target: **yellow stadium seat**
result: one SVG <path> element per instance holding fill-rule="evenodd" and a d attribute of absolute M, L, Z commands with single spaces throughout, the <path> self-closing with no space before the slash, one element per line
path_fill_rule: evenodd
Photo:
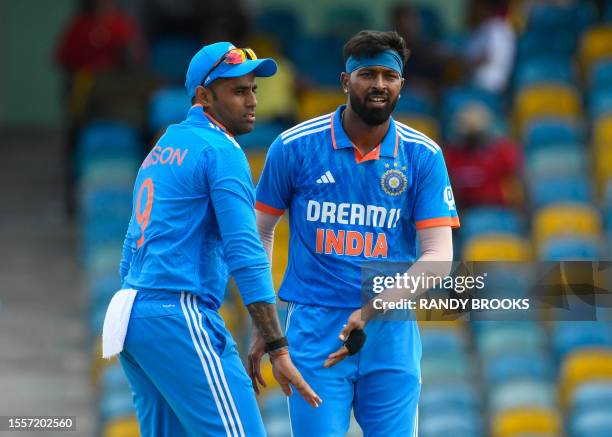
<path fill-rule="evenodd" d="M 118 365 L 118 360 L 117 356 L 116 356 L 109 360 L 102 358 L 102 339 L 100 335 L 96 340 L 94 350 L 94 354 L 93 361 L 91 369 L 91 381 L 92 387 L 97 387 L 101 376 L 105 368 L 111 365 Z"/>
<path fill-rule="evenodd" d="M 594 63 L 603 58 L 612 57 L 612 25 L 595 27 L 586 31 L 583 35 L 580 43 L 579 56 L 581 67 L 584 77 L 588 77 L 588 73 Z"/>
<path fill-rule="evenodd" d="M 256 184 L 260 177 L 264 167 L 267 153 L 265 149 L 245 149 L 246 154 L 250 167 L 254 184 Z"/>
<path fill-rule="evenodd" d="M 305 120 L 329 113 L 333 112 L 340 105 L 346 103 L 347 99 L 346 95 L 337 90 L 315 89 L 317 90 L 309 90 L 303 93 L 299 100 L 298 118 L 301 120 Z"/>
<path fill-rule="evenodd" d="M 533 222 L 533 235 L 536 245 L 539 246 L 553 236 L 562 235 L 574 235 L 592 237 L 596 237 L 600 235 L 602 229 L 601 218 L 598 212 L 593 206 L 586 204 L 564 203 L 558 203 L 550 205 L 539 210 L 535 215 Z"/>
<path fill-rule="evenodd" d="M 440 134 L 439 125 L 435 118 L 430 116 L 420 115 L 398 115 L 395 119 L 400 122 L 408 126 L 421 132 L 436 142 L 439 142 L 440 138 Z"/>
<path fill-rule="evenodd" d="M 239 338 L 243 327 L 243 322 L 240 311 L 237 308 L 238 305 L 234 304 L 231 302 L 225 302 L 219 310 L 219 314 L 223 319 L 227 328 L 230 332 L 233 338 Z"/>
<path fill-rule="evenodd" d="M 522 132 L 526 124 L 530 121 L 539 118 L 555 116 L 576 118 L 580 116 L 581 110 L 581 106 L 579 94 L 573 87 L 560 85 L 536 85 L 538 86 L 527 87 L 520 91 L 516 99 L 514 117 L 517 132 Z"/>
<path fill-rule="evenodd" d="M 529 243 L 523 239 L 513 235 L 503 234 L 485 234 L 487 235 L 477 236 L 469 240 L 464 247 L 462 256 L 462 260 L 467 261 L 528 261 L 531 257 L 531 252 Z"/>
<path fill-rule="evenodd" d="M 492 437 L 513 437 L 519 435 L 562 434 L 562 421 L 561 417 L 557 411 L 543 408 L 519 408 L 504 411 L 493 418 L 492 425 Z"/>
<path fill-rule="evenodd" d="M 272 273 L 275 287 L 277 290 L 281 283 L 286 269 L 288 258 L 289 226 L 288 218 L 285 215 L 276 226 L 275 231 L 272 265 Z"/>
<path fill-rule="evenodd" d="M 128 417 L 115 420 L 111 421 L 104 425 L 102 433 L 102 437 L 140 437 L 140 434 L 138 424 L 136 417 Z"/>
<path fill-rule="evenodd" d="M 604 115 L 595 121 L 593 128 L 593 143 L 599 147 L 603 147 L 605 145 L 612 147 L 612 115 Z"/>
<path fill-rule="evenodd" d="M 560 391 L 562 403 L 567 406 L 571 397 L 571 394 L 576 387 L 581 384 L 588 381 L 603 379 L 612 379 L 612 349 L 602 349 L 594 348 L 577 350 L 566 357 L 561 366 L 560 375 Z"/>

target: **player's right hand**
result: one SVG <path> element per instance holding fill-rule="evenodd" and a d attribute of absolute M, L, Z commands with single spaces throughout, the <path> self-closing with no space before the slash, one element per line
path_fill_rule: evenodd
<path fill-rule="evenodd" d="M 312 407 L 316 408 L 322 403 L 321 399 L 314 391 L 304 379 L 299 371 L 293 363 L 286 348 L 269 353 L 270 360 L 273 367 L 273 374 L 275 378 L 279 383 L 283 391 L 286 396 L 291 396 L 293 392 L 291 386 L 292 384 L 298 392 Z"/>

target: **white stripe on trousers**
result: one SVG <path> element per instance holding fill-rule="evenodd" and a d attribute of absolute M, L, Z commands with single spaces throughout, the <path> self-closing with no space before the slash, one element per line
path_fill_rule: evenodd
<path fill-rule="evenodd" d="M 240 437 L 245 437 L 245 433 L 230 390 L 224 372 L 219 356 L 216 353 L 212 345 L 208 332 L 203 328 L 202 319 L 202 315 L 196 305 L 196 298 L 193 294 L 192 297 L 193 302 L 192 304 L 198 316 L 200 329 L 204 335 L 207 344 L 211 352 L 211 354 L 217 366 L 217 370 L 220 376 L 221 381 L 229 402 L 232 412 L 237 424 Z"/>

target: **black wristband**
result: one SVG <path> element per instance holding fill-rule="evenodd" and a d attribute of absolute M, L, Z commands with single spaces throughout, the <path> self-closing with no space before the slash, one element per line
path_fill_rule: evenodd
<path fill-rule="evenodd" d="M 286 337 L 282 337 L 280 338 L 266 343 L 266 352 L 271 352 L 284 347 L 288 347 L 288 341 Z"/>
<path fill-rule="evenodd" d="M 354 355 L 360 351 L 364 344 L 366 340 L 366 335 L 363 329 L 353 329 L 344 343 L 344 346 L 347 348 L 349 355 Z"/>

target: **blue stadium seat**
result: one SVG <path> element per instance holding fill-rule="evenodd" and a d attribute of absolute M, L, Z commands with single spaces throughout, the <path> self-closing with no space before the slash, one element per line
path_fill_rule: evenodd
<path fill-rule="evenodd" d="M 284 131 L 287 127 L 282 124 L 274 122 L 258 122 L 254 130 L 249 133 L 236 137 L 237 142 L 245 149 L 253 149 L 257 148 L 265 150 L 269 147 L 279 134 Z"/>
<path fill-rule="evenodd" d="M 124 123 L 111 121 L 95 121 L 89 123 L 82 129 L 77 142 L 77 152 L 76 159 L 78 168 L 97 158 L 128 157 L 137 157 L 142 155 L 142 147 L 138 132 L 132 127 Z"/>
<path fill-rule="evenodd" d="M 592 120 L 595 120 L 604 115 L 608 115 L 612 114 L 612 88 L 607 88 L 609 89 L 596 90 L 591 94 L 590 98 L 589 109 L 589 113 Z"/>
<path fill-rule="evenodd" d="M 552 147 L 536 148 L 528 153 L 525 162 L 525 176 L 528 183 L 532 182 L 539 179 L 554 176 L 558 176 L 571 177 L 585 175 L 590 167 L 588 157 L 583 148 L 576 145 L 569 144 Z M 462 229 L 464 221 L 462 217 Z"/>
<path fill-rule="evenodd" d="M 436 9 L 432 7 L 428 7 L 427 5 L 414 5 L 418 12 L 421 23 L 421 28 L 422 36 L 427 40 L 434 40 L 434 41 L 442 39 L 444 31 L 440 17 Z"/>
<path fill-rule="evenodd" d="M 167 88 L 158 90 L 153 94 L 149 103 L 149 131 L 155 133 L 171 124 L 180 122 L 184 119 L 191 105 L 191 102 L 184 87 L 176 88 Z"/>
<path fill-rule="evenodd" d="M 489 411 L 494 415 L 502 411 L 517 408 L 539 408 L 556 409 L 556 390 L 554 384 L 549 381 L 542 381 L 535 379 L 519 379 L 488 387 Z"/>
<path fill-rule="evenodd" d="M 425 329 L 421 330 L 421 338 L 423 354 L 428 356 L 437 355 L 444 355 L 450 353 L 461 353 L 465 351 L 467 347 L 466 340 L 461 331 L 448 329 L 437 329 Z"/>
<path fill-rule="evenodd" d="M 344 40 L 333 36 L 305 36 L 297 40 L 294 47 L 289 54 L 298 72 L 308 80 L 317 85 L 333 87 L 335 89 L 339 86 L 340 74 L 345 68 L 342 58 L 342 53 Z"/>
<path fill-rule="evenodd" d="M 262 410 L 262 414 L 266 417 L 288 415 L 288 408 L 287 397 L 283 394 L 281 390 L 269 392 L 264 399 Z"/>
<path fill-rule="evenodd" d="M 470 411 L 458 410 L 456 411 L 451 411 L 438 414 L 424 415 L 419 417 L 419 437 L 446 437 L 450 436 L 457 437 L 481 437 L 483 434 L 483 427 L 482 418 L 476 411 Z"/>
<path fill-rule="evenodd" d="M 530 181 L 529 192 L 532 204 L 535 210 L 554 203 L 563 202 L 592 203 L 594 199 L 592 180 L 584 176 L 549 176 Z"/>
<path fill-rule="evenodd" d="M 82 244 L 86 258 L 86 262 L 88 259 L 88 255 L 100 245 L 107 244 L 110 242 L 116 242 L 121 246 L 128 226 L 129 216 L 124 216 L 121 220 L 114 216 L 110 215 L 105 215 L 99 214 L 96 218 L 88 221 L 85 225 L 82 231 Z"/>
<path fill-rule="evenodd" d="M 570 402 L 572 411 L 575 416 L 599 409 L 604 409 L 608 411 L 612 411 L 612 380 L 593 380 L 581 384 L 572 392 Z"/>
<path fill-rule="evenodd" d="M 599 90 L 612 88 L 612 59 L 604 59 L 595 63 L 590 72 L 589 83 L 591 90 Z"/>
<path fill-rule="evenodd" d="M 578 322 L 568 322 L 564 321 L 555 323 L 552 332 L 552 343 L 556 355 L 561 359 L 570 353 L 578 349 L 594 347 L 612 347 L 612 323 L 606 322 L 590 322 L 586 321 Z"/>
<path fill-rule="evenodd" d="M 131 391 L 111 392 L 107 394 L 105 393 L 102 394 L 99 406 L 100 417 L 103 422 L 121 417 L 134 416 L 135 414 L 135 410 L 132 399 Z"/>
<path fill-rule="evenodd" d="M 111 189 L 131 191 L 136 177 L 137 171 L 141 161 L 134 156 L 117 156 L 115 157 L 93 158 L 83 164 L 79 181 L 79 198 L 83 197 L 89 192 L 102 189 L 104 190 Z"/>
<path fill-rule="evenodd" d="M 540 259 L 544 261 L 566 261 L 570 260 L 577 261 L 595 261 L 603 259 L 603 252 L 600 242 L 596 239 L 581 237 L 562 237 L 553 237 L 545 243 L 540 250 Z"/>
<path fill-rule="evenodd" d="M 487 321 L 481 322 L 477 321 L 472 323 L 473 328 L 476 333 L 476 344 L 479 355 L 485 359 L 493 358 L 504 354 L 525 353 L 537 356 L 544 350 L 546 343 L 546 336 L 544 331 L 538 323 L 531 321 Z"/>
<path fill-rule="evenodd" d="M 301 22 L 296 15 L 295 11 L 288 8 L 270 7 L 262 8 L 261 14 L 256 17 L 257 29 L 266 34 L 273 36 L 275 40 L 281 44 L 285 53 L 291 53 L 293 46 L 301 33 Z"/>
<path fill-rule="evenodd" d="M 119 392 L 123 393 L 131 391 L 129 383 L 121 365 L 117 364 L 107 366 L 103 370 L 101 384 L 101 388 L 103 393 Z"/>
<path fill-rule="evenodd" d="M 178 84 L 183 84 L 185 80 L 185 75 L 191 59 L 202 46 L 196 38 L 183 37 L 177 36 L 170 36 L 157 39 L 152 43 L 151 66 L 154 72 L 163 79 L 169 82 Z"/>
<path fill-rule="evenodd" d="M 556 33 L 554 38 L 551 38 L 549 34 L 545 31 L 537 30 L 527 30 L 519 36 L 517 43 L 517 57 L 520 63 L 525 59 L 538 58 L 544 56 L 556 55 L 568 57 L 573 57 L 576 46 L 576 37 L 569 32 L 562 32 Z"/>
<path fill-rule="evenodd" d="M 443 96 L 442 103 L 442 113 L 443 123 L 447 128 L 457 112 L 467 105 L 473 103 L 479 103 L 485 106 L 495 115 L 501 113 L 502 107 L 502 103 L 499 96 L 485 91 L 469 87 L 457 87 L 450 90 Z"/>
<path fill-rule="evenodd" d="M 423 385 L 419 402 L 419 413 L 426 416 L 438 413 L 457 411 L 478 411 L 480 407 L 480 400 L 479 395 L 473 385 L 464 381 L 456 381 L 454 382 L 440 384 L 432 383 Z"/>
<path fill-rule="evenodd" d="M 556 56 L 547 56 L 549 57 L 533 58 L 527 59 L 517 64 L 514 77 L 514 86 L 515 90 L 519 90 L 524 87 L 534 85 L 553 82 L 570 85 L 573 85 L 575 81 L 574 73 L 570 59 L 566 57 Z"/>
<path fill-rule="evenodd" d="M 529 153 L 537 149 L 549 147 L 558 147 L 561 145 L 579 145 L 583 143 L 583 134 L 573 121 L 561 118 L 554 118 L 550 119 L 540 119 L 527 125 L 523 133 L 523 139 L 527 152 Z"/>
<path fill-rule="evenodd" d="M 498 355 L 484 362 L 486 383 L 492 386 L 514 380 L 527 379 L 525 378 L 547 381 L 552 381 L 555 376 L 555 371 L 552 361 L 543 352 L 521 352 L 517 351 Z"/>
<path fill-rule="evenodd" d="M 461 234 L 462 240 L 466 241 L 475 236 L 488 233 L 509 233 L 521 236 L 525 230 L 525 226 L 524 221 L 518 213 L 508 208 L 491 206 L 483 206 L 471 208 L 463 212 L 461 218 Z"/>
<path fill-rule="evenodd" d="M 119 217 L 128 218 L 131 212 L 132 196 L 132 190 L 108 188 L 102 188 L 87 191 L 83 191 L 80 201 L 81 205 L 81 219 L 83 223 L 101 213 L 106 213 L 110 212 Z"/>
<path fill-rule="evenodd" d="M 527 18 L 527 29 L 532 30 L 556 32 L 557 31 L 568 31 L 568 29 L 574 29 L 575 25 L 575 16 L 572 9 L 554 5 L 542 4 L 533 4 L 529 10 L 529 14 Z"/>
<path fill-rule="evenodd" d="M 597 437 L 612 436 L 612 416 L 609 409 L 598 410 L 588 411 L 572 417 L 571 422 L 571 437 Z"/>
<path fill-rule="evenodd" d="M 429 356 L 423 355 L 421 363 L 421 372 L 423 381 L 463 381 L 468 380 L 472 375 L 474 369 L 469 357 L 464 353 L 448 353 L 450 354 Z"/>
<path fill-rule="evenodd" d="M 402 115 L 433 115 L 434 111 L 433 103 L 430 98 L 423 93 L 409 88 L 402 89 L 401 97 L 398 101 L 394 113 L 394 117 L 398 117 Z"/>

